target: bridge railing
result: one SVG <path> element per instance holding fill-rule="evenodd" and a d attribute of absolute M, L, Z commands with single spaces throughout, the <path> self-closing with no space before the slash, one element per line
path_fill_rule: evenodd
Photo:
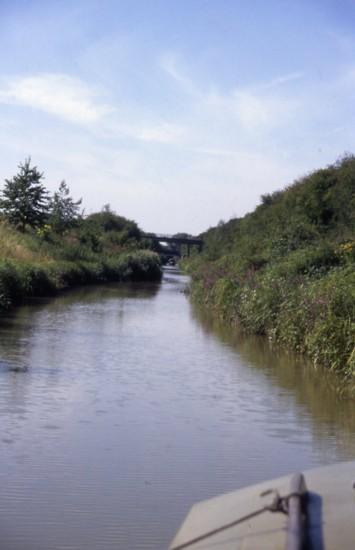
<path fill-rule="evenodd" d="M 146 238 L 163 243 L 169 244 L 173 244 L 177 247 L 180 256 L 182 247 L 187 247 L 187 254 L 189 257 L 192 247 L 197 247 L 198 251 L 201 252 L 203 248 L 203 241 L 197 237 L 187 236 L 175 236 L 164 234 L 145 233 L 142 235 Z"/>
<path fill-rule="evenodd" d="M 166 239 L 172 240 L 173 239 L 179 241 L 177 240 L 192 241 L 203 241 L 197 237 L 191 236 L 179 236 L 167 234 L 153 233 L 144 233 L 143 236 L 147 238 L 161 239 L 162 241 Z"/>

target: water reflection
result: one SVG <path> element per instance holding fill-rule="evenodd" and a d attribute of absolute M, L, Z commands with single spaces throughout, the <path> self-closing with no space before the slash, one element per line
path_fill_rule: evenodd
<path fill-rule="evenodd" d="M 0 371 L 9 370 L 15 372 L 26 372 L 31 362 L 31 352 L 29 348 L 33 345 L 33 338 L 39 330 L 43 332 L 55 331 L 57 340 L 61 347 L 60 334 L 68 321 L 73 322 L 73 315 L 79 315 L 80 319 L 89 306 L 98 306 L 94 308 L 90 307 L 90 314 L 95 316 L 98 323 L 104 322 L 107 315 L 106 304 L 113 301 L 118 302 L 119 306 L 113 314 L 123 322 L 124 306 L 124 301 L 133 299 L 138 295 L 140 300 L 151 300 L 157 293 L 159 289 L 159 283 L 142 283 L 138 285 L 133 283 L 109 284 L 103 286 L 89 286 L 67 291 L 55 298 L 39 298 L 30 300 L 28 305 L 0 316 Z M 48 365 L 52 362 L 52 350 L 51 348 L 49 360 L 46 361 Z"/>
<path fill-rule="evenodd" d="M 355 419 L 352 403 L 341 397 L 331 375 L 321 376 L 298 359 L 268 347 L 264 340 L 244 338 L 191 308 L 184 291 L 188 279 L 173 269 L 168 269 L 162 285 L 117 285 L 80 289 L 21 308 L 3 318 L 0 324 L 0 410 L 2 430 L 0 440 L 0 474 L 2 497 L 0 501 L 0 536 L 5 550 L 57 550 L 61 548 L 88 550 L 126 548 L 139 550 L 165 548 L 192 502 L 291 471 L 352 457 L 354 452 Z"/>
<path fill-rule="evenodd" d="M 353 388 L 346 385 L 340 376 L 326 369 L 316 368 L 304 357 L 274 346 L 265 337 L 247 336 L 235 327 L 231 327 L 219 320 L 209 312 L 198 307 L 192 309 L 194 319 L 198 320 L 206 334 L 217 337 L 220 341 L 236 350 L 245 363 L 252 368 L 259 369 L 272 383 L 280 388 L 280 396 L 291 395 L 301 407 L 300 421 L 304 418 L 312 420 L 313 428 L 313 435 L 322 446 L 331 451 L 335 445 L 337 449 L 336 456 L 330 451 L 328 458 L 330 462 L 337 459 L 350 460 L 355 457 L 355 413 Z M 287 426 L 285 435 L 278 429 L 277 436 L 291 436 Z"/>

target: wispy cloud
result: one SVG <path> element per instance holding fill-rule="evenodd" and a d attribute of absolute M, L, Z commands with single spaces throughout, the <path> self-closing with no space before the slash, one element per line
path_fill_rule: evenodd
<path fill-rule="evenodd" d="M 221 94 L 213 93 L 206 95 L 205 100 L 206 107 L 210 112 L 214 111 L 216 116 L 223 117 L 230 128 L 231 123 L 238 124 L 238 128 L 249 133 L 254 132 L 267 132 L 288 122 L 294 114 L 298 107 L 299 102 L 284 95 L 257 92 L 246 89 L 236 89 L 231 93 Z"/>
<path fill-rule="evenodd" d="M 96 122 L 102 118 L 110 109 L 107 105 L 100 103 L 97 99 L 94 89 L 84 82 L 76 78 L 64 74 L 48 73 L 31 76 L 12 78 L 3 83 L 0 89 L 0 102 L 27 106 L 36 109 L 49 113 L 53 115 L 67 120 L 71 122 L 83 124 Z"/>
<path fill-rule="evenodd" d="M 262 89 L 268 89 L 277 87 L 288 83 L 293 81 L 302 79 L 304 77 L 304 73 L 302 72 L 293 72 L 291 73 L 279 76 L 257 86 L 257 88 Z"/>
<path fill-rule="evenodd" d="M 214 83 L 207 83 L 202 87 L 196 83 L 192 77 L 187 76 L 190 71 L 181 68 L 183 64 L 178 55 L 171 52 L 163 55 L 158 62 L 164 72 L 177 86 L 179 90 L 189 95 L 189 102 L 195 102 L 196 113 L 203 108 L 206 116 L 212 119 L 224 117 L 227 123 L 238 124 L 239 128 L 249 132 L 272 129 L 285 123 L 294 112 L 298 103 L 284 92 L 277 89 L 286 84 L 303 78 L 304 74 L 300 72 L 291 72 L 274 78 L 265 83 L 253 83 L 248 86 L 240 86 L 225 90 L 216 88 Z"/>
<path fill-rule="evenodd" d="M 143 127 L 136 130 L 135 137 L 143 141 L 151 142 L 155 142 L 169 144 L 179 143 L 181 139 L 185 133 L 185 129 L 181 125 L 168 123 L 163 123 L 152 126 Z"/>
<path fill-rule="evenodd" d="M 147 123 L 132 119 L 125 121 L 126 115 L 117 103 L 114 107 L 101 102 L 95 88 L 81 80 L 64 74 L 50 73 L 24 77 L 17 77 L 7 81 L 0 85 L 0 102 L 9 104 L 25 106 L 33 109 L 37 109 L 73 123 L 84 125 L 100 122 L 97 131 L 106 134 L 120 136 L 139 141 L 171 144 L 179 141 L 184 132 L 183 126 L 177 124 L 159 120 L 152 120 Z"/>
<path fill-rule="evenodd" d="M 178 59 L 178 55 L 171 53 L 165 53 L 160 59 L 159 63 L 162 70 L 173 80 L 177 83 L 182 90 L 189 94 L 196 96 L 200 96 L 200 93 L 193 80 L 184 73 L 179 66 Z"/>
<path fill-rule="evenodd" d="M 153 66 L 151 71 L 157 79 L 156 86 L 163 92 L 158 101 L 151 101 L 148 93 L 124 95 L 121 88 L 105 81 L 99 89 L 82 80 L 67 75 L 54 73 L 14 78 L 0 82 L 0 102 L 37 109 L 54 116 L 39 123 L 33 140 L 33 122 L 24 130 L 22 124 L 24 110 L 9 109 L 8 104 L 2 110 L 0 143 L 14 164 L 30 142 L 30 154 L 44 167 L 53 165 L 48 180 L 57 181 L 63 172 L 73 184 L 74 196 L 84 196 L 88 208 L 94 209 L 102 202 L 112 202 L 126 215 L 143 223 L 147 229 L 154 230 L 158 221 L 160 230 L 178 230 L 182 211 L 186 211 L 186 195 L 180 191 L 188 185 L 191 232 L 197 232 L 219 219 L 241 214 L 255 206 L 261 194 L 278 188 L 310 168 L 332 159 L 336 143 L 339 151 L 348 149 L 353 136 L 350 113 L 355 71 L 351 64 L 326 81 L 302 77 L 302 73 L 288 72 L 260 83 L 256 81 L 242 87 L 215 81 L 205 82 L 190 69 L 188 62 L 178 54 L 159 57 L 159 67 Z M 67 121 L 72 124 L 56 124 L 55 118 Z M 103 172 L 105 176 L 105 189 L 102 185 Z"/>
<path fill-rule="evenodd" d="M 124 139 L 140 142 L 171 145 L 175 145 L 182 143 L 187 130 L 185 126 L 176 122 L 170 122 L 165 120 L 158 116 L 154 118 L 150 116 L 147 120 L 140 120 L 139 113 L 132 117 L 125 117 L 125 114 L 118 109 L 115 114 L 105 120 L 98 130 L 101 137 Z M 143 118 L 144 114 L 140 116 Z"/>

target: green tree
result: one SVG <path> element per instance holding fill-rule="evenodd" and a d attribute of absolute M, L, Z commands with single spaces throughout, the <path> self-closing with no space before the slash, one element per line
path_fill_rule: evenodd
<path fill-rule="evenodd" d="M 39 172 L 37 167 L 30 167 L 31 158 L 27 158 L 24 163 L 19 165 L 19 173 L 9 180 L 5 179 L 5 185 L 0 197 L 0 209 L 5 218 L 11 223 L 15 225 L 23 232 L 27 225 L 33 227 L 40 227 L 46 222 L 48 215 L 48 193 L 42 183 L 43 177 L 43 173 Z"/>
<path fill-rule="evenodd" d="M 118 232 L 125 232 L 126 239 L 136 239 L 138 242 L 141 238 L 141 231 L 135 222 L 118 215 L 114 210 L 112 210 L 109 204 L 105 204 L 100 212 L 97 212 L 89 215 L 85 220 L 85 224 L 95 226 L 105 233 L 113 231 Z"/>
<path fill-rule="evenodd" d="M 53 197 L 50 200 L 49 208 L 50 214 L 49 219 L 49 223 L 57 233 L 62 233 L 66 230 L 76 225 L 81 216 L 80 207 L 82 200 L 74 201 L 70 194 L 70 190 L 64 179 L 60 184 L 58 191 L 54 193 Z"/>

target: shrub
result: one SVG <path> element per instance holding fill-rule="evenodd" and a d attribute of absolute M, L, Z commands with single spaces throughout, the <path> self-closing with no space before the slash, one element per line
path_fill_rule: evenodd
<path fill-rule="evenodd" d="M 309 175 L 280 192 L 264 196 L 261 205 L 243 218 L 231 220 L 207 231 L 202 237 L 206 245 L 202 257 L 184 262 L 193 278 L 192 298 L 206 304 L 225 319 L 238 323 L 246 331 L 265 335 L 271 340 L 310 356 L 314 362 L 346 374 L 355 373 L 354 331 L 355 311 L 355 242 L 354 238 L 355 218 L 355 157 L 347 156 L 333 165 Z"/>

